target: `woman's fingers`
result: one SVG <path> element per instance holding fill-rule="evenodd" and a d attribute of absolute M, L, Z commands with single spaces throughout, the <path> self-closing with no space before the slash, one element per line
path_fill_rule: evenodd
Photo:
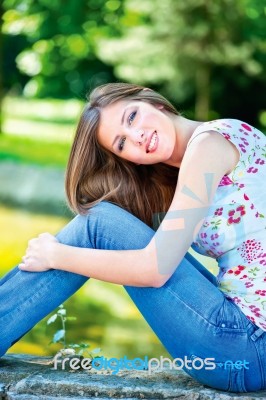
<path fill-rule="evenodd" d="M 22 261 L 18 267 L 22 270 L 26 271 L 37 272 L 46 271 L 51 268 L 51 259 L 53 252 L 53 245 L 59 241 L 52 235 L 48 233 L 42 233 L 36 238 L 29 240 L 25 255 L 22 257 Z"/>

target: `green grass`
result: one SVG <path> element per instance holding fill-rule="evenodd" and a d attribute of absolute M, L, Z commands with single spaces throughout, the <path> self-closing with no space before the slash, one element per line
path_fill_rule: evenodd
<path fill-rule="evenodd" d="M 53 166 L 65 168 L 66 166 L 70 148 L 70 143 L 50 142 L 38 140 L 38 142 L 32 138 L 27 138 L 18 136 L 14 136 L 2 134 L 0 137 L 0 161 L 13 161 L 19 163 L 36 164 L 46 166 Z"/>
<path fill-rule="evenodd" d="M 78 116 L 83 106 L 83 102 L 75 99 L 66 100 L 52 99 L 28 99 L 21 97 L 16 97 L 6 96 L 3 102 L 3 112 L 6 117 L 13 118 L 30 119 L 35 121 L 52 122 L 63 124 L 75 124 Z"/>
<path fill-rule="evenodd" d="M 11 97 L 7 96 L 4 101 L 3 108 L 3 132 L 0 136 L 0 161 L 11 161 L 19 163 L 36 164 L 46 166 L 66 167 L 67 161 L 72 140 L 75 129 L 82 106 L 82 102 L 75 100 L 58 100 L 52 99 L 42 100 Z"/>

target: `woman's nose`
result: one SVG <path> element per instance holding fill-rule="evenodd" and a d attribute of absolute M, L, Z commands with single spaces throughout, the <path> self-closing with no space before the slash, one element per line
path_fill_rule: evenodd
<path fill-rule="evenodd" d="M 141 145 L 145 142 L 145 133 L 143 129 L 140 129 L 136 130 L 133 134 L 133 139 L 134 143 L 135 143 L 140 146 Z"/>

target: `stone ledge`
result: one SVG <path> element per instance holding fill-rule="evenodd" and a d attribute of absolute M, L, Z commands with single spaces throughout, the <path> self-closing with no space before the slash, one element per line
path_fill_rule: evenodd
<path fill-rule="evenodd" d="M 9 206 L 24 208 L 33 212 L 39 212 L 70 217 L 72 214 L 67 206 L 64 188 L 64 176 L 65 172 L 63 168 L 49 167 L 45 167 L 34 165 L 19 164 L 11 161 L 0 162 L 0 202 Z"/>
<path fill-rule="evenodd" d="M 203 400 L 265 400 L 266 392 L 236 394 L 215 390 L 202 386 L 182 371 L 171 370 L 167 369 L 150 374 L 146 371 L 121 371 L 114 375 L 110 373 L 93 371 L 71 371 L 53 370 L 52 365 L 46 365 L 51 358 L 39 357 L 27 355 L 8 354 L 0 360 L 0 383 L 5 386 L 5 395 L 1 394 L 0 387 L 0 399 L 13 400 L 67 400 L 98 399 L 102 400 L 123 398 L 124 400 L 151 399 L 162 399 Z"/>

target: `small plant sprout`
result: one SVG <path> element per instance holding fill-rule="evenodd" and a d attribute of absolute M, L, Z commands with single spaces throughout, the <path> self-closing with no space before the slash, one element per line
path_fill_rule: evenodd
<path fill-rule="evenodd" d="M 47 326 L 59 319 L 61 320 L 61 329 L 60 329 L 55 333 L 51 342 L 49 343 L 62 343 L 63 345 L 63 349 L 66 349 L 66 321 L 75 320 L 77 319 L 74 317 L 68 317 L 64 305 L 60 305 L 58 308 L 57 312 L 50 317 L 47 322 Z"/>
<path fill-rule="evenodd" d="M 96 348 L 90 351 L 87 349 L 91 346 L 89 344 L 82 343 L 78 344 L 71 344 L 68 346 L 76 352 L 74 353 L 81 357 L 88 356 L 92 359 L 93 359 L 95 354 L 98 354 L 101 350 L 100 348 Z M 77 349 L 75 350 L 73 349 Z"/>
<path fill-rule="evenodd" d="M 74 343 L 67 345 L 66 338 L 66 321 L 72 321 L 76 320 L 76 317 L 67 316 L 67 311 L 63 304 L 58 307 L 58 309 L 55 314 L 52 315 L 47 321 L 47 325 L 54 323 L 58 318 L 61 322 L 61 329 L 57 330 L 53 336 L 51 343 L 60 343 L 64 346 L 56 354 L 54 358 L 58 355 L 63 357 L 74 356 L 76 355 L 82 359 L 86 353 L 91 359 L 93 359 L 95 354 L 99 353 L 101 350 L 99 347 L 89 352 L 88 349 L 90 346 L 89 344 L 83 343 L 78 344 Z"/>

